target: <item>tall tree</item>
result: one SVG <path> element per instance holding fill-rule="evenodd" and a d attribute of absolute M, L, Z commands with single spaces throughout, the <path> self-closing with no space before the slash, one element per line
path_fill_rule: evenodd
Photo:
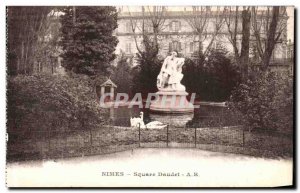
<path fill-rule="evenodd" d="M 62 30 L 62 37 L 61 44 L 63 48 L 63 52 L 62 56 L 63 60 L 63 66 L 68 70 L 77 73 L 90 75 L 103 74 L 107 74 L 111 61 L 115 59 L 115 53 L 114 55 L 115 48 L 118 42 L 117 38 L 112 34 L 117 27 L 117 15 L 116 8 L 111 6 L 89 7 L 74 7 L 67 7 L 63 9 L 64 14 L 61 16 Z"/>
<path fill-rule="evenodd" d="M 242 40 L 240 60 L 243 66 L 243 72 L 242 74 L 245 79 L 248 77 L 249 56 L 250 44 L 250 40 L 251 16 L 250 7 L 244 7 L 244 8 L 242 12 L 242 35 L 243 33 Z"/>
<path fill-rule="evenodd" d="M 252 6 L 252 25 L 256 42 L 256 48 L 262 64 L 263 70 L 267 69 L 270 63 L 271 57 L 276 44 L 280 41 L 280 37 L 286 28 L 286 7 L 272 6 L 274 7 L 268 7 L 265 9 L 260 9 Z"/>
<path fill-rule="evenodd" d="M 7 46 L 8 50 L 8 75 L 25 74 L 31 74 L 34 68 L 34 64 L 37 60 L 38 55 L 36 53 L 39 49 L 38 45 L 45 36 L 50 23 L 47 22 L 49 14 L 54 7 L 46 7 L 20 6 L 7 7 L 7 26 L 8 42 Z"/>
<path fill-rule="evenodd" d="M 133 89 L 137 92 L 141 92 L 144 97 L 150 92 L 155 92 L 157 88 L 156 87 L 156 81 L 157 75 L 161 66 L 161 61 L 157 58 L 159 51 L 160 47 L 160 43 L 158 39 L 159 33 L 164 29 L 165 25 L 164 26 L 165 20 L 166 8 L 162 6 L 142 6 L 142 15 L 138 18 L 130 17 L 130 23 L 137 50 L 138 50 L 137 56 L 137 60 L 139 64 L 133 70 L 135 86 Z M 143 37 L 140 45 L 137 38 L 138 34 Z M 132 17 L 132 14 L 128 7 L 128 12 Z"/>
<path fill-rule="evenodd" d="M 143 6 L 141 7 L 142 11 L 142 16 L 140 20 L 140 18 L 136 19 L 133 17 L 130 17 L 130 22 L 131 28 L 137 49 L 139 54 L 142 55 L 147 54 L 151 56 L 149 57 L 156 57 L 159 51 L 159 46 L 158 37 L 159 33 L 163 30 L 165 21 L 166 8 L 163 6 Z M 137 34 L 141 34 L 143 39 L 142 40 L 142 45 L 139 45 L 137 39 Z M 128 9 L 128 13 L 132 16 L 132 12 L 131 14 L 129 7 Z"/>
<path fill-rule="evenodd" d="M 217 36 L 220 32 L 222 28 L 224 21 L 223 11 L 218 7 L 217 6 L 216 10 L 212 10 L 212 6 L 193 6 L 192 9 L 192 13 L 188 18 L 187 16 L 186 20 L 193 30 L 193 31 L 196 35 L 198 40 L 198 55 L 199 61 L 201 64 L 208 55 L 211 50 L 211 48 Z M 203 49 L 203 44 L 202 42 L 209 38 L 207 37 L 210 37 L 209 43 L 205 49 Z M 210 30 L 209 23 L 210 23 L 214 24 Z"/>
<path fill-rule="evenodd" d="M 235 59 L 235 63 L 239 66 L 242 73 L 243 78 L 247 79 L 248 69 L 249 59 L 250 39 L 251 17 L 251 11 L 249 6 L 247 7 L 243 7 L 243 10 L 240 11 L 238 5 L 234 8 L 230 7 L 226 7 L 225 10 L 226 10 L 224 15 L 225 17 L 225 23 L 226 23 L 229 34 L 228 39 L 229 41 L 232 45 L 234 52 Z M 241 22 L 242 26 L 242 28 L 238 27 L 240 22 Z M 239 44 L 241 41 L 241 45 L 239 49 Z"/>
<path fill-rule="evenodd" d="M 51 72 L 53 75 L 54 71 L 54 70 L 57 66 L 58 62 L 57 62 L 59 54 L 60 54 L 61 50 L 59 46 L 60 32 L 61 25 L 59 19 L 59 14 L 58 9 L 54 8 L 48 15 L 47 18 L 44 23 L 44 27 L 41 30 L 41 35 L 39 36 L 39 40 L 35 46 L 35 60 L 34 64 L 35 68 L 34 71 L 35 73 L 46 72 Z M 43 70 L 46 69 L 48 70 Z"/>
<path fill-rule="evenodd" d="M 115 68 L 111 78 L 112 78 L 113 81 L 118 85 L 117 90 L 118 93 L 125 93 L 129 94 L 130 97 L 131 95 L 131 91 L 133 83 L 132 82 L 131 67 L 127 61 L 128 59 L 123 52 L 122 54 L 121 52 L 120 58 L 118 61 L 116 68 Z"/>

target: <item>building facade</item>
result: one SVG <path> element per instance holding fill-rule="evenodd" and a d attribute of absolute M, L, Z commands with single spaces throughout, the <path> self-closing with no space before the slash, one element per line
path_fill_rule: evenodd
<path fill-rule="evenodd" d="M 228 27 L 225 22 L 223 12 L 219 6 L 219 8 L 205 9 L 209 13 L 207 17 L 205 28 L 201 37 L 198 36 L 191 24 L 191 20 L 195 18 L 195 12 L 192 7 L 166 7 L 162 15 L 155 14 L 162 20 L 160 29 L 157 33 L 159 48 L 159 56 L 163 58 L 167 56 L 170 51 L 175 50 L 185 57 L 192 57 L 195 52 L 199 49 L 199 42 L 201 42 L 200 50 L 201 49 L 205 50 L 211 42 L 212 38 L 214 38 L 211 47 L 213 48 L 222 47 L 226 48 L 231 53 L 233 53 L 233 47 L 229 40 L 230 33 L 229 35 Z M 153 37 L 153 22 L 154 12 L 148 11 L 140 7 L 134 7 L 132 11 L 129 9 L 133 7 L 118 7 L 118 27 L 116 31 L 116 35 L 119 39 L 119 43 L 116 49 L 116 54 L 124 53 L 128 56 L 134 58 L 138 52 L 137 45 L 142 49 L 142 26 L 144 21 L 144 29 L 149 37 Z M 282 17 L 284 28 L 277 44 L 273 52 L 272 61 L 282 60 L 288 58 L 287 43 L 287 14 Z M 242 23 L 241 12 L 238 19 L 238 36 L 237 34 L 238 47 L 241 47 L 241 37 Z M 255 49 L 250 49 L 250 57 L 255 59 L 259 57 L 255 50 Z M 251 30 L 250 44 L 255 44 L 255 39 L 252 28 Z M 216 34 L 216 26 L 217 22 L 222 22 L 221 27 Z M 266 37 L 266 30 L 261 30 L 261 37 Z"/>

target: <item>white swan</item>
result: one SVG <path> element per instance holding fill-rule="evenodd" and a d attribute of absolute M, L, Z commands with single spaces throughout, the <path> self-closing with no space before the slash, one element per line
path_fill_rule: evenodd
<path fill-rule="evenodd" d="M 136 117 L 132 118 L 131 116 L 130 121 L 132 127 L 139 127 L 140 124 L 141 126 L 144 125 L 143 118 L 143 114 L 141 111 L 140 116 L 141 117 Z"/>
<path fill-rule="evenodd" d="M 132 116 L 130 119 L 131 127 L 139 127 L 143 129 L 161 129 L 166 127 L 167 125 L 162 123 L 158 121 L 154 121 L 150 122 L 147 124 L 145 124 L 143 120 L 144 116 L 143 117 L 143 112 L 140 112 L 140 117 L 136 117 L 132 118 Z"/>
<path fill-rule="evenodd" d="M 161 129 L 167 127 L 167 125 L 162 123 L 158 121 L 151 121 L 153 122 L 149 122 L 148 125 L 147 123 L 145 127 L 148 129 Z"/>

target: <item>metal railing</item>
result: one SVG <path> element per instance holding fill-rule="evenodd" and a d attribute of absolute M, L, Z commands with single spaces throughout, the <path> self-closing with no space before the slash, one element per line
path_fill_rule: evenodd
<path fill-rule="evenodd" d="M 150 129 L 146 129 L 139 127 L 126 127 L 117 126 L 111 125 L 99 126 L 98 128 L 85 130 L 55 130 L 37 131 L 33 130 L 25 131 L 8 131 L 7 152 L 7 161 L 18 161 L 38 159 L 52 159 L 105 154 L 128 150 L 136 148 L 143 148 L 147 147 L 164 148 L 180 147 L 197 148 L 206 150 L 247 154 L 259 156 L 292 156 L 293 152 L 293 136 L 286 134 L 275 132 L 252 132 L 245 130 L 243 126 L 236 126 L 198 127 L 176 127 L 168 124 L 165 128 Z"/>

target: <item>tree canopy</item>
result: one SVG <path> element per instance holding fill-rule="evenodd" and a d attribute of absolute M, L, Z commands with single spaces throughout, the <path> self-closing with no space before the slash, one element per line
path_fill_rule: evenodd
<path fill-rule="evenodd" d="M 45 48 L 41 48 L 42 43 L 47 41 L 44 40 L 45 36 L 49 29 L 49 22 L 50 12 L 55 8 L 47 6 L 37 8 L 32 6 L 13 6 L 7 8 L 7 34 L 8 42 L 7 46 L 8 54 L 8 75 L 27 74 L 31 74 L 34 69 L 34 62 L 37 61 L 41 51 L 45 50 Z"/>
<path fill-rule="evenodd" d="M 63 48 L 63 54 L 61 55 L 63 59 L 63 65 L 67 70 L 82 74 L 92 75 L 108 73 L 108 67 L 110 66 L 110 62 L 115 59 L 115 53 L 114 55 L 115 48 L 118 42 L 117 37 L 113 36 L 113 32 L 117 27 L 117 15 L 116 8 L 108 6 L 92 7 L 76 7 L 67 7 L 63 9 L 64 14 L 61 16 L 62 30 L 62 35 L 61 44 Z"/>

